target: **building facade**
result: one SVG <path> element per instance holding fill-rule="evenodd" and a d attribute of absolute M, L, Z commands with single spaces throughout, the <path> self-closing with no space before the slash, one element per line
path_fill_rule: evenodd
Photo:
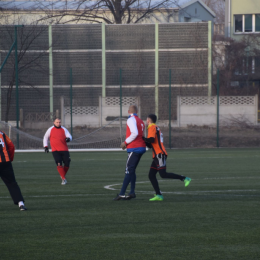
<path fill-rule="evenodd" d="M 97 23 L 104 21 L 96 17 L 95 22 L 92 20 L 84 19 L 84 15 L 85 10 L 83 8 L 75 10 L 76 6 L 68 4 L 71 1 L 62 1 L 58 2 L 48 1 L 24 1 L 10 1 L 0 1 L 0 24 L 2 25 L 25 24 L 23 25 L 42 24 L 46 25 L 49 24 L 78 24 Z M 185 1 L 180 1 L 178 5 L 174 5 L 166 9 L 159 9 L 153 12 L 152 15 L 146 16 L 138 22 L 143 24 L 160 23 L 191 22 L 205 22 L 212 21 L 214 24 L 215 13 L 200 0 L 192 0 L 184 4 Z M 101 10 L 96 10 L 92 11 L 97 13 L 99 17 L 107 17 L 109 21 L 114 21 L 110 10 L 103 9 Z M 141 14 L 140 10 L 133 10 L 132 11 L 135 16 L 137 16 Z M 82 13 L 83 19 L 75 19 L 75 16 L 79 17 Z M 126 19 L 121 23 L 128 23 Z M 66 16 L 64 14 L 66 10 Z"/>
<path fill-rule="evenodd" d="M 246 35 L 259 34 L 260 37 L 260 2 L 257 0 L 226 0 L 225 15 L 225 36 L 236 40 L 240 40 Z"/>

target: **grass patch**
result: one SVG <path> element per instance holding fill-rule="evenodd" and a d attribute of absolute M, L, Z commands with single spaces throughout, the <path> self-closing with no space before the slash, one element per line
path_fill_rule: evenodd
<path fill-rule="evenodd" d="M 72 259 L 112 259 L 142 260 L 165 259 L 198 259 L 202 260 L 215 259 L 260 259 L 260 229 L 259 225 L 260 205 L 260 187 L 259 164 L 260 155 L 258 149 L 193 149 L 168 151 L 167 171 L 185 175 L 192 178 L 191 185 L 185 189 L 182 182 L 175 180 L 161 180 L 158 174 L 159 183 L 165 199 L 163 202 L 148 202 L 153 195 L 153 191 L 148 179 L 148 174 L 151 161 L 151 152 L 147 152 L 142 158 L 137 170 L 136 199 L 128 201 L 113 201 L 123 182 L 126 153 L 120 152 L 71 153 L 71 167 L 67 176 L 68 184 L 64 186 L 60 185 L 60 178 L 51 154 L 37 153 L 16 153 L 13 165 L 17 181 L 25 198 L 28 211 L 22 213 L 14 205 L 4 184 L 0 181 L 0 216 L 0 260 L 17 259 L 21 260 Z M 108 185 L 112 185 L 113 190 L 104 189 Z"/>

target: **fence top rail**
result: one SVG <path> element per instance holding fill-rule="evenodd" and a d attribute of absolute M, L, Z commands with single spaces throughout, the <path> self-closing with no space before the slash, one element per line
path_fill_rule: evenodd
<path fill-rule="evenodd" d="M 127 26 L 132 25 L 136 26 L 147 25 L 154 25 L 157 23 L 140 23 L 138 24 L 104 24 L 107 26 Z M 159 26 L 162 25 L 174 26 L 179 25 L 187 25 L 187 23 L 188 22 L 184 22 L 170 23 L 165 23 L 162 22 L 158 23 Z M 207 24 L 209 23 L 201 22 L 189 22 L 188 24 Z"/>
<path fill-rule="evenodd" d="M 99 24 L 60 24 L 50 25 L 53 27 L 77 27 L 98 26 L 102 26 L 102 23 L 97 23 Z M 203 24 L 207 25 L 209 23 L 201 22 L 189 22 L 187 25 L 187 22 L 168 23 L 161 23 L 163 22 L 157 24 L 160 26 L 160 25 L 177 26 L 181 25 L 179 26 L 189 25 L 194 24 L 192 25 L 199 24 Z M 104 24 L 107 26 L 152 26 L 156 24 L 157 23 L 141 23 L 137 24 Z M 24 27 L 48 27 L 48 25 L 24 25 Z M 13 25 L 0 25 L 0 28 L 7 27 L 11 28 L 15 26 Z"/>

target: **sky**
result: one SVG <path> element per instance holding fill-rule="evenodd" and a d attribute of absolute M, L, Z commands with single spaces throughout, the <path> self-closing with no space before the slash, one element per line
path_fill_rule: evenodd
<path fill-rule="evenodd" d="M 8 0 L 1 0 L 0 3 L 0 7 L 5 8 L 30 9 L 44 9 L 42 8 L 46 7 L 49 9 L 64 9 L 66 2 L 68 3 L 68 9 L 76 9 L 77 5 L 78 4 L 74 3 L 78 1 L 60 1 L 55 0 L 51 1 L 38 1 L 34 0 L 30 1 L 24 1 L 18 0 L 14 1 Z M 176 0 L 176 2 L 180 5 L 189 1 L 190 0 Z M 161 2 L 163 0 L 152 0 L 152 1 L 155 5 L 157 2 Z M 94 2 L 96 1 L 88 1 L 88 5 Z M 172 7 L 177 7 L 173 5 Z"/>

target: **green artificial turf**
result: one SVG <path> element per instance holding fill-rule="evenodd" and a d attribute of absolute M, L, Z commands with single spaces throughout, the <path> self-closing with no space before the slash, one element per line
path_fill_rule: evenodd
<path fill-rule="evenodd" d="M 112 201 L 119 191 L 124 177 L 124 170 L 126 159 L 126 152 L 93 152 L 71 153 L 71 167 L 67 175 L 68 184 L 62 187 L 51 153 L 16 153 L 13 165 L 17 181 L 23 193 L 28 211 L 22 212 L 14 205 L 4 184 L 0 180 L 0 260 L 22 260 L 81 259 L 124 260 L 183 259 L 187 260 L 230 259 L 260 259 L 260 149 L 191 149 L 189 150 L 173 150 L 168 152 L 167 170 L 193 178 L 189 187 L 185 188 L 183 182 L 176 180 L 163 180 L 158 176 L 160 186 L 165 198 L 163 202 L 148 202 L 153 195 L 153 189 L 147 178 L 151 161 L 151 150 L 143 156 L 137 169 L 136 199 L 128 201 Z M 109 188 L 114 190 L 104 189 L 109 184 Z"/>

